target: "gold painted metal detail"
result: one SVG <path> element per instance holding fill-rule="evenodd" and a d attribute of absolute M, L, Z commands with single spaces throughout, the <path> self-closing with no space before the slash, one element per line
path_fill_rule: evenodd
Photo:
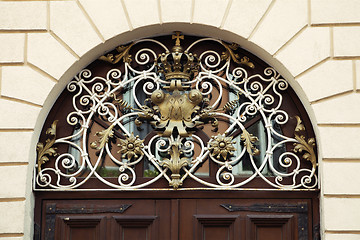
<path fill-rule="evenodd" d="M 240 55 L 236 53 L 235 53 L 240 47 L 239 45 L 235 43 L 229 44 L 222 42 L 222 45 L 226 48 L 226 52 L 222 52 L 221 59 L 227 61 L 229 61 L 230 58 L 236 63 L 245 65 L 251 68 L 255 68 L 255 65 L 251 62 L 250 62 L 249 58 L 245 56 L 242 58 L 240 58 Z"/>
<path fill-rule="evenodd" d="M 173 187 L 175 189 L 182 185 L 181 177 L 180 172 L 181 169 L 189 164 L 187 158 L 183 157 L 180 156 L 182 152 L 180 149 L 181 147 L 181 142 L 177 139 L 178 140 L 173 140 L 171 143 L 171 148 L 169 149 L 170 159 L 166 158 L 160 163 L 163 166 L 167 168 L 171 171 L 171 181 L 169 182 L 169 186 Z"/>
<path fill-rule="evenodd" d="M 212 156 L 218 159 L 228 160 L 230 157 L 234 155 L 234 151 L 236 151 L 236 149 L 233 144 L 237 144 L 235 140 L 234 142 L 232 137 L 227 137 L 223 134 L 219 134 L 216 136 L 212 136 L 212 140 L 210 143 L 209 151 L 210 150 Z"/>
<path fill-rule="evenodd" d="M 178 79 L 183 79 L 188 80 L 198 71 L 199 65 L 199 61 L 196 54 L 189 53 L 183 50 L 183 48 L 180 44 L 180 39 L 184 39 L 184 35 L 180 35 L 180 32 L 176 32 L 176 35 L 172 35 L 172 39 L 176 39 L 175 45 L 171 50 L 171 52 L 167 52 L 160 54 L 156 60 L 156 65 L 158 68 L 159 73 L 164 74 L 165 80 Z"/>
<path fill-rule="evenodd" d="M 241 141 L 243 141 L 247 151 L 249 154 L 255 156 L 260 154 L 260 152 L 254 145 L 254 143 L 258 141 L 258 138 L 252 134 L 251 134 L 245 129 L 243 129 L 243 131 L 241 135 Z"/>
<path fill-rule="evenodd" d="M 113 138 L 114 136 L 114 131 L 112 130 L 114 126 L 115 125 L 112 125 L 108 127 L 108 128 L 96 133 L 95 136 L 99 137 L 100 139 L 97 141 L 95 141 L 90 144 L 90 147 L 94 149 L 102 149 L 109 140 L 109 138 Z M 97 146 L 97 142 L 99 143 L 99 146 Z"/>
<path fill-rule="evenodd" d="M 37 144 L 37 148 L 36 148 L 38 156 L 37 158 L 37 162 L 38 172 L 42 171 L 41 170 L 41 166 L 47 162 L 49 161 L 49 157 L 56 156 L 59 154 L 56 152 L 57 148 L 53 146 L 55 142 L 56 138 L 56 126 L 59 120 L 55 120 L 51 125 L 51 127 L 46 130 L 46 135 L 50 136 L 49 137 L 45 142 L 45 147 L 43 143 L 39 142 Z"/>
<path fill-rule="evenodd" d="M 132 43 L 128 45 L 124 45 L 116 47 L 117 52 L 119 53 L 114 56 L 113 54 L 107 54 L 106 56 L 102 56 L 98 59 L 114 64 L 115 64 L 119 62 L 121 60 L 123 60 L 124 63 L 131 63 L 132 59 L 132 57 L 129 53 L 130 50 L 134 43 Z"/>
<path fill-rule="evenodd" d="M 195 127 L 195 123 L 192 120 L 192 114 L 197 112 L 201 108 L 197 105 L 202 101 L 202 96 L 199 91 L 193 89 L 187 94 L 182 93 L 178 90 L 173 91 L 172 94 L 168 93 L 165 93 L 161 90 L 155 90 L 151 96 L 151 101 L 155 104 L 154 108 L 155 112 L 160 113 L 160 119 L 156 125 L 157 129 L 164 129 L 164 131 L 160 134 L 167 137 L 171 136 L 176 128 L 180 136 L 185 137 L 190 136 L 191 133 L 185 128 L 191 128 Z"/>
<path fill-rule="evenodd" d="M 136 136 L 136 138 L 132 132 L 131 135 L 124 140 L 122 139 L 118 139 L 120 140 L 120 144 L 116 145 L 122 148 L 117 152 L 122 154 L 122 158 L 124 159 L 128 159 L 128 161 L 135 160 L 139 159 L 143 154 L 142 149 L 143 148 L 142 145 L 144 141 L 139 138 L 139 136 Z"/>
<path fill-rule="evenodd" d="M 302 154 L 302 158 L 306 160 L 311 162 L 314 169 L 316 168 L 317 164 L 316 160 L 316 156 L 314 148 L 316 147 L 315 139 L 310 137 L 307 141 L 305 137 L 305 136 L 300 133 L 306 130 L 299 116 L 295 116 L 295 117 L 297 121 L 297 125 L 294 132 L 295 136 L 295 139 L 299 142 L 297 143 L 293 143 L 294 147 L 293 151 L 297 153 L 301 153 Z"/>

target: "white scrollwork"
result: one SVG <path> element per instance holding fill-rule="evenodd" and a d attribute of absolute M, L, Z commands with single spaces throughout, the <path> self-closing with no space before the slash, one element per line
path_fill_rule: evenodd
<path fill-rule="evenodd" d="M 284 92 L 288 91 L 290 85 L 277 71 L 270 67 L 266 67 L 254 74 L 250 69 L 253 65 L 246 56 L 242 56 L 238 51 L 237 45 L 230 45 L 215 39 L 203 38 L 191 43 L 184 51 L 177 42 L 172 51 L 160 41 L 152 39 L 139 40 L 126 47 L 118 49 L 118 55 L 106 57 L 108 61 L 119 65 L 98 76 L 89 69 L 82 70 L 67 86 L 67 91 L 72 94 L 72 109 L 65 118 L 68 125 L 73 127 L 71 134 L 57 138 L 52 145 L 38 144 L 38 160 L 34 187 L 38 190 L 56 189 L 60 190 L 84 188 L 90 179 L 98 179 L 107 188 L 126 190 L 154 187 L 158 181 L 167 181 L 175 190 L 188 180 L 192 180 L 198 188 L 208 188 L 229 189 L 246 188 L 253 180 L 260 179 L 267 185 L 262 188 L 295 189 L 316 189 L 318 185 L 315 150 L 315 142 L 312 138 L 307 139 L 299 132 L 305 130 L 299 118 L 294 135 L 286 135 L 282 129 L 291 123 L 294 129 L 295 116 L 290 116 L 284 105 Z M 210 41 L 218 45 L 218 49 L 208 49 L 196 55 L 190 55 L 199 45 L 204 50 L 203 44 Z M 139 137 L 135 133 L 141 131 L 146 132 Z M 174 73 L 179 74 L 173 78 L 167 77 Z M 56 156 L 54 146 L 61 153 Z M 178 54 L 183 54 L 177 64 Z M 211 165 L 216 171 L 210 172 Z M 151 44 L 158 46 L 152 50 Z M 115 61 L 119 55 L 122 59 Z"/>

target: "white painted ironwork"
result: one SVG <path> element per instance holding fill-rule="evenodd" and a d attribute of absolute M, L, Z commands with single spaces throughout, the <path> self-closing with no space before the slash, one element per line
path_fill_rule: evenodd
<path fill-rule="evenodd" d="M 173 133 L 169 136 L 156 133 L 145 142 L 138 137 L 132 135 L 135 127 L 130 127 L 125 122 L 132 121 L 143 114 L 151 112 L 151 117 L 145 120 L 160 122 L 161 115 L 139 99 L 138 86 L 142 85 L 144 94 L 149 97 L 157 90 L 164 90 L 170 83 L 159 70 L 158 52 L 148 47 L 137 50 L 133 60 L 138 66 L 146 66 L 145 70 L 136 69 L 124 56 L 123 71 L 116 67 L 107 72 L 106 77 L 94 76 L 91 70 L 83 69 L 67 86 L 67 90 L 73 94 L 72 106 L 74 110 L 67 115 L 67 124 L 77 127 L 71 136 L 57 138 L 53 145 L 68 144 L 70 151 L 55 156 L 53 167 L 37 165 L 34 187 L 37 191 L 55 189 L 59 190 L 78 189 L 91 178 L 97 179 L 112 189 L 130 190 L 148 188 L 161 179 L 166 179 L 173 188 L 178 189 L 188 179 L 192 179 L 201 184 L 201 188 L 220 189 L 246 189 L 246 184 L 260 177 L 270 188 L 285 189 L 317 189 L 316 163 L 305 169 L 301 163 L 309 159 L 309 146 L 302 136 L 286 136 L 278 129 L 296 116 L 289 116 L 286 110 L 281 108 L 283 101 L 283 93 L 290 86 L 272 67 L 263 68 L 263 73 L 250 74 L 247 65 L 232 56 L 233 52 L 227 48 L 229 54 L 227 58 L 217 51 L 209 49 L 201 53 L 198 58 L 199 68 L 193 78 L 188 80 L 180 79 L 182 86 L 199 91 L 204 99 L 211 99 L 208 107 L 201 106 L 192 115 L 191 123 L 196 123 L 194 128 L 207 124 L 203 121 L 205 114 L 213 122 L 219 118 L 228 120 L 228 126 L 225 131 L 216 133 L 209 140 L 205 140 L 194 131 L 187 136 Z M 95 115 L 107 120 L 108 128 L 98 135 L 100 139 L 97 143 L 98 156 L 88 153 L 91 149 L 88 129 L 92 127 Z M 98 169 L 105 156 L 109 157 L 118 172 L 117 181 L 111 181 L 99 173 Z M 153 166 L 154 176 L 138 183 L 135 166 L 146 160 Z M 218 166 L 214 182 L 196 172 L 205 161 L 212 161 Z M 179 176 L 174 176 L 174 170 L 165 161 L 173 163 L 175 158 L 171 155 L 172 147 L 181 154 Z M 255 116 L 259 117 L 261 136 L 254 133 L 245 127 L 245 123 Z M 192 43 L 183 53 L 191 53 L 196 46 L 210 41 L 228 47 L 221 41 L 210 38 L 203 38 Z M 152 39 L 142 39 L 131 44 L 132 47 L 148 41 L 161 48 L 167 53 L 172 51 L 159 41 Z M 130 86 L 131 92 L 128 97 L 122 96 L 122 108 L 114 101 L 120 90 Z M 231 95 L 228 107 L 232 111 L 222 111 L 218 108 L 225 94 Z M 243 171 L 240 166 L 246 157 L 253 171 Z M 286 150 L 284 145 L 295 142 L 298 151 Z M 113 135 L 115 128 L 126 138 L 121 140 Z M 124 148 L 127 143 L 138 147 L 138 151 Z M 242 133 L 236 137 L 229 137 L 237 130 Z M 112 150 L 118 144 L 120 152 Z M 274 152 L 279 149 L 280 153 L 274 158 Z M 255 159 L 259 151 L 260 148 L 260 160 Z M 182 92 L 188 94 L 188 89 Z M 127 111 L 120 111 L 126 107 Z"/>

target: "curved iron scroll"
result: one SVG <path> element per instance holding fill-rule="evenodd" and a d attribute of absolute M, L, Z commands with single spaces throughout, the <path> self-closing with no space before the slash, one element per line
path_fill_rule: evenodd
<path fill-rule="evenodd" d="M 317 188 L 315 139 L 307 136 L 300 116 L 294 115 L 285 107 L 284 94 L 289 90 L 289 84 L 271 67 L 262 68 L 256 65 L 256 61 L 244 54 L 239 45 L 226 43 L 217 39 L 185 37 L 177 32 L 171 39 L 175 40 L 175 45 L 169 49 L 169 40 L 143 39 L 116 48 L 113 52 L 101 57 L 97 62 L 103 66 L 102 74 L 94 74 L 90 67 L 81 71 L 67 86 L 67 91 L 72 94 L 71 107 L 63 124 L 72 127 L 72 132 L 65 136 L 57 136 L 57 120 L 53 123 L 37 146 L 38 154 L 35 183 L 35 189 L 55 189 L 62 190 L 83 188 L 90 179 L 98 179 L 105 187 L 94 187 L 99 190 L 109 188 L 126 190 L 150 188 L 158 181 L 165 179 L 170 187 L 174 189 L 181 188 L 187 179 L 191 179 L 201 185 L 201 188 L 232 189 L 244 188 L 253 181 L 260 179 L 270 188 L 291 189 L 301 188 L 312 189 Z M 104 162 L 110 162 L 112 167 L 111 178 L 102 171 Z M 246 174 L 238 167 L 246 161 L 250 169 Z M 207 165 L 208 169 L 205 177 L 198 172 Z M 140 129 L 148 129 L 147 135 L 139 134 Z M 260 130 L 254 131 L 252 127 L 256 121 Z M 293 128 L 290 135 L 285 129 Z M 207 135 L 206 139 L 200 135 Z"/>

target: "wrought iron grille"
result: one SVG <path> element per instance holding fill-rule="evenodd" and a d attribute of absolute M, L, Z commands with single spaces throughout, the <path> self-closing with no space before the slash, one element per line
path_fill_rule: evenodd
<path fill-rule="evenodd" d="M 285 79 L 276 71 L 238 45 L 211 38 L 197 38 L 176 33 L 172 36 L 150 39 L 143 39 L 118 47 L 100 58 L 76 75 L 55 105 L 49 116 L 37 148 L 38 153 L 34 184 L 35 190 L 101 189 L 117 189 L 121 190 L 144 189 L 237 189 L 264 188 L 291 189 L 317 189 L 317 165 L 315 141 L 307 115 Z M 306 124 L 301 123 L 305 117 Z"/>

